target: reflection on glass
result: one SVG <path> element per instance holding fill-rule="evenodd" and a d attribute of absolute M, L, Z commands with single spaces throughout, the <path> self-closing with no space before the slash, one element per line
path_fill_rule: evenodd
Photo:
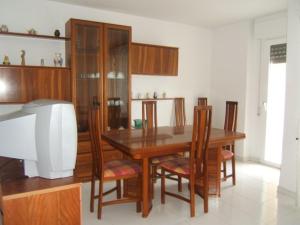
<path fill-rule="evenodd" d="M 77 98 L 76 106 L 78 129 L 79 132 L 84 132 L 88 131 L 88 111 L 91 104 L 97 104 L 99 101 L 100 81 L 99 83 L 100 75 L 100 68 L 99 70 L 101 59 L 100 42 L 101 32 L 98 26 L 82 25 L 78 24 L 75 26 L 76 40 L 76 66 L 77 80 L 76 84 L 77 92 L 76 100 Z"/>
<path fill-rule="evenodd" d="M 107 90 L 106 94 L 107 94 L 108 119 L 107 123 L 109 128 L 112 129 L 128 128 L 128 69 L 129 39 L 129 31 L 109 28 L 107 32 L 108 38 L 107 36 L 108 44 L 107 48 L 108 52 L 107 59 L 108 59 L 107 66 Z"/>

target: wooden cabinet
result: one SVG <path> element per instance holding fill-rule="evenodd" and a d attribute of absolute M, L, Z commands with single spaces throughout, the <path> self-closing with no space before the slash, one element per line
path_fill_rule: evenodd
<path fill-rule="evenodd" d="M 88 119 L 89 107 L 96 104 L 100 105 L 101 129 L 103 131 L 114 129 L 130 128 L 131 95 L 130 97 L 131 82 L 130 60 L 131 38 L 131 27 L 116 25 L 73 19 L 70 19 L 66 25 L 66 34 L 69 39 L 66 43 L 66 51 L 67 65 L 71 67 L 72 73 L 72 84 L 73 102 L 76 109 L 78 133 L 78 152 L 75 171 L 75 176 L 83 180 L 89 180 L 91 175 L 92 161 L 90 146 L 89 130 Z M 104 143 L 105 154 L 106 159 L 113 159 L 122 157 L 121 153 Z"/>
<path fill-rule="evenodd" d="M 33 100 L 43 98 L 62 100 L 71 101 L 71 74 L 69 69 L 65 68 L 44 67 L 32 66 L 5 66 L 1 65 L 0 68 L 0 103 L 26 103 Z"/>
<path fill-rule="evenodd" d="M 18 180 L 2 184 L 1 199 L 0 207 L 3 215 L 2 219 L 3 225 L 81 225 L 81 185 L 78 183 L 74 183 L 72 178 L 67 178 L 52 180 L 37 178 L 29 178 L 27 179 Z"/>
<path fill-rule="evenodd" d="M 132 73 L 135 74 L 160 75 L 173 76 L 178 76 L 178 48 L 162 46 L 137 43 L 132 43 L 132 61 L 131 65 Z"/>

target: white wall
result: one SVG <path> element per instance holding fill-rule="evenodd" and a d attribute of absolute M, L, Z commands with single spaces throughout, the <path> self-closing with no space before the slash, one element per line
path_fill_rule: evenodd
<path fill-rule="evenodd" d="M 245 120 L 247 79 L 249 38 L 250 38 L 251 26 L 250 21 L 244 21 L 242 22 L 225 26 L 215 29 L 213 33 L 212 69 L 211 78 L 211 86 L 209 104 L 213 104 L 213 126 L 221 128 L 224 126 L 225 110 L 225 100 L 238 101 L 238 113 L 237 130 L 243 132 L 245 131 Z M 244 153 L 243 148 L 244 142 L 237 142 L 237 155 L 243 157 Z"/>
<path fill-rule="evenodd" d="M 297 151 L 299 152 L 299 146 L 296 137 L 299 137 L 300 107 L 300 80 L 299 76 L 300 72 L 300 66 L 299 62 L 300 56 L 300 23 L 299 19 L 300 15 L 300 4 L 299 0 L 289 0 L 288 11 L 288 35 L 287 58 L 287 69 L 286 92 L 285 126 L 284 130 L 283 151 L 282 167 L 280 179 L 280 187 L 291 192 L 296 193 L 296 167 Z M 300 164 L 300 159 L 297 163 Z"/>
<path fill-rule="evenodd" d="M 69 18 L 77 18 L 132 26 L 132 33 L 133 41 L 164 45 L 174 46 L 179 47 L 179 74 L 177 77 L 141 76 L 133 76 L 132 83 L 132 92 L 134 96 L 139 92 L 143 93 L 156 91 L 160 94 L 165 91 L 168 96 L 182 96 L 186 98 L 187 119 L 191 123 L 192 113 L 192 108 L 195 103 L 198 96 L 208 96 L 209 90 L 209 84 L 211 45 L 211 33 L 209 30 L 181 24 L 134 16 L 118 13 L 77 6 L 45 1 L 33 0 L 20 1 L 16 0 L 11 0 L 1 4 L 0 13 L 0 18 L 1 24 L 5 24 L 9 26 L 10 31 L 24 32 L 25 30 L 33 27 L 41 34 L 53 34 L 55 29 L 59 29 L 63 36 L 65 23 Z M 20 50 L 25 48 L 27 64 L 39 65 L 41 57 L 45 59 L 46 64 L 51 65 L 53 60 L 54 52 L 60 52 L 64 53 L 64 43 L 55 41 L 5 37 L 0 36 L 0 56 L 8 54 L 12 63 L 15 64 L 20 64 Z M 159 108 L 159 125 L 166 125 L 170 124 L 170 118 L 172 111 L 173 104 L 170 102 L 160 102 L 158 106 Z M 134 103 L 132 106 L 132 118 L 140 117 L 140 103 Z M 3 107 L 0 107 L 0 114 L 1 112 Z"/>
<path fill-rule="evenodd" d="M 211 102 L 214 107 L 213 121 L 213 125 L 217 127 L 223 127 L 225 114 L 225 100 L 233 100 L 239 102 L 238 122 L 238 131 L 242 131 L 246 133 L 246 139 L 242 142 L 237 142 L 237 155 L 245 160 L 249 159 L 261 161 L 264 154 L 265 124 L 265 116 L 261 109 L 261 104 L 263 100 L 261 98 L 261 46 L 264 41 L 267 40 L 286 36 L 287 18 L 286 12 L 282 12 L 253 20 L 248 20 L 220 27 L 213 31 L 212 54 L 212 59 L 211 63 L 212 67 L 211 88 Z"/>
<path fill-rule="evenodd" d="M 186 98 L 186 108 L 188 122 L 192 121 L 192 109 L 198 96 L 208 96 L 209 92 L 209 82 L 211 50 L 211 32 L 207 29 L 198 28 L 191 26 L 175 23 L 166 22 L 158 20 L 101 10 L 40 0 L 29 0 L 23 1 L 11 0 L 9 1 L 2 1 L 0 9 L 0 18 L 1 24 L 6 24 L 11 31 L 24 32 L 25 30 L 33 27 L 41 34 L 53 34 L 55 29 L 60 29 L 63 36 L 65 23 L 69 18 L 75 18 L 126 25 L 132 26 L 132 33 L 133 41 L 172 46 L 179 47 L 179 74 L 177 77 L 145 76 L 133 76 L 132 83 L 132 90 L 133 96 L 140 92 L 142 93 L 158 91 L 160 95 L 164 91 L 170 96 L 182 96 Z M 46 64 L 52 64 L 54 52 L 64 52 L 64 43 L 55 41 L 29 39 L 9 37 L 0 37 L 0 57 L 2 58 L 4 54 L 9 54 L 12 63 L 20 64 L 20 58 L 19 53 L 21 49 L 26 49 L 26 59 L 28 64 L 39 65 L 41 57 L 45 59 Z M 173 104 L 170 102 L 160 102 L 158 106 L 159 108 L 159 125 L 169 125 Z M 140 111 L 141 106 L 140 103 L 133 103 L 132 108 L 132 118 L 142 117 Z M 0 114 L 3 108 L 0 107 Z"/>
<path fill-rule="evenodd" d="M 256 161 L 263 161 L 264 155 L 266 120 L 266 113 L 263 107 L 263 102 L 267 100 L 267 88 L 265 87 L 267 84 L 267 71 L 263 70 L 262 71 L 263 63 L 267 63 L 262 58 L 264 42 L 275 39 L 286 39 L 287 31 L 287 12 L 283 12 L 255 19 L 253 26 L 253 33 L 250 40 L 249 50 L 248 55 L 250 60 L 249 64 L 247 82 L 247 95 L 246 99 L 247 104 L 246 119 L 246 132 L 247 136 L 245 149 L 247 158 Z"/>

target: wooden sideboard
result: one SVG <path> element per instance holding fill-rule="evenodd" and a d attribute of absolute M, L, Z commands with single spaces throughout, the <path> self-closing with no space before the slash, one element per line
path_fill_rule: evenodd
<path fill-rule="evenodd" d="M 7 225 L 81 225 L 81 184 L 74 182 L 74 178 L 65 178 L 52 180 L 40 178 L 31 178 L 23 179 L 2 183 L 0 189 L 0 206 L 2 217 L 2 224 Z"/>
<path fill-rule="evenodd" d="M 153 45 L 138 43 L 132 43 L 132 61 L 131 68 L 133 74 L 141 75 L 145 74 L 146 75 L 155 75 L 174 76 L 178 76 L 178 48 L 165 46 Z"/>

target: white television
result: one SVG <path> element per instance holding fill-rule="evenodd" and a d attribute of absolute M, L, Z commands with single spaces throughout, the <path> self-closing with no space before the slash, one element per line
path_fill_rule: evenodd
<path fill-rule="evenodd" d="M 44 178 L 53 179 L 72 176 L 76 161 L 77 147 L 77 132 L 76 119 L 74 107 L 70 102 L 51 100 L 36 100 L 24 105 L 22 109 L 18 112 L 13 113 L 9 115 L 0 116 L 0 142 L 8 136 L 14 137 L 7 141 L 5 147 L 0 147 L 0 155 L 24 160 L 25 175 L 32 177 L 38 176 Z M 18 117 L 13 115 L 19 115 Z M 14 144 L 14 142 L 19 144 Z"/>

